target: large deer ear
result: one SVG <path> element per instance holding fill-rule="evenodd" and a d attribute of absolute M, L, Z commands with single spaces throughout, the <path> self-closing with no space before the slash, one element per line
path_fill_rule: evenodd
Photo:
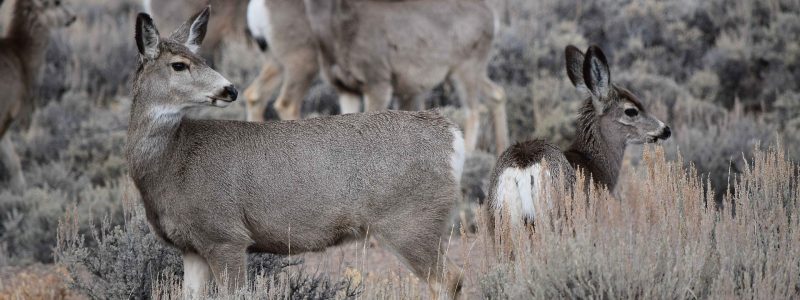
<path fill-rule="evenodd" d="M 170 37 L 175 40 L 183 43 L 191 51 L 196 53 L 199 49 L 202 42 L 206 35 L 210 12 L 210 6 L 207 6 L 193 16 L 172 33 Z"/>
<path fill-rule="evenodd" d="M 582 92 L 588 93 L 588 89 L 583 79 L 583 75 L 584 53 L 576 47 L 572 45 L 570 45 L 565 48 L 566 68 L 567 74 L 570 80 L 577 89 Z"/>
<path fill-rule="evenodd" d="M 160 40 L 159 33 L 152 19 L 148 14 L 141 13 L 137 16 L 135 32 L 135 39 L 140 56 L 148 60 L 151 60 L 155 58 L 159 55 L 159 46 Z"/>
<path fill-rule="evenodd" d="M 605 103 L 608 99 L 611 88 L 610 72 L 606 57 L 600 48 L 596 46 L 590 46 L 586 54 L 583 65 L 583 75 L 584 81 L 589 91 L 592 96 L 592 100 L 599 114 L 601 113 Z"/>

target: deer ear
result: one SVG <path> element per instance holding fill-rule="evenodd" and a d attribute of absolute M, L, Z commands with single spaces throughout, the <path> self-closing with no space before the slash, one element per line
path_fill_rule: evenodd
<path fill-rule="evenodd" d="M 141 13 L 137 16 L 135 32 L 135 38 L 138 50 L 142 57 L 149 60 L 156 58 L 159 54 L 159 46 L 160 40 L 159 33 L 150 16 L 144 13 Z"/>
<path fill-rule="evenodd" d="M 179 27 L 176 31 L 172 33 L 170 37 L 176 41 L 184 43 L 187 48 L 196 53 L 199 49 L 202 42 L 206 35 L 210 12 L 210 5 L 201 10 Z"/>
<path fill-rule="evenodd" d="M 584 81 L 592 97 L 592 102 L 598 114 L 602 114 L 609 97 L 610 89 L 611 91 L 610 71 L 607 63 L 607 59 L 600 48 L 596 46 L 590 46 L 585 57 L 583 67 L 583 73 Z"/>
<path fill-rule="evenodd" d="M 566 64 L 565 64 L 568 77 L 573 84 L 579 91 L 588 93 L 588 89 L 583 79 L 583 72 L 584 56 L 583 52 L 573 45 L 566 46 L 565 52 Z"/>
<path fill-rule="evenodd" d="M 610 72 L 606 57 L 600 48 L 596 46 L 591 46 L 587 51 L 583 66 L 583 75 L 585 84 L 594 97 L 601 99 L 607 98 L 609 94 L 611 85 L 610 78 Z"/>

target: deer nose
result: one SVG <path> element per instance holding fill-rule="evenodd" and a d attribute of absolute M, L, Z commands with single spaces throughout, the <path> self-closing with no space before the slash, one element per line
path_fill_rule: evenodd
<path fill-rule="evenodd" d="M 228 85 L 230 86 L 226 86 L 224 89 L 226 95 L 231 101 L 235 101 L 236 100 L 238 96 L 238 92 L 234 86 L 232 85 Z"/>
<path fill-rule="evenodd" d="M 663 130 L 661 134 L 658 138 L 664 140 L 668 139 L 671 135 L 671 130 L 669 126 L 666 126 Z"/>

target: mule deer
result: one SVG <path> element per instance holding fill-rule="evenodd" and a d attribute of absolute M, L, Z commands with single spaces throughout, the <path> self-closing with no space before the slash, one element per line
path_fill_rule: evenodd
<path fill-rule="evenodd" d="M 303 87 L 302 91 L 289 93 L 286 82 L 275 106 L 282 118 L 298 119 L 301 103 L 309 82 L 313 79 L 319 68 L 309 56 L 318 54 L 323 77 L 339 90 L 341 113 L 351 113 L 360 111 L 362 95 L 365 111 L 386 110 L 393 94 L 399 96 L 399 108 L 403 110 L 419 110 L 423 108 L 422 94 L 449 78 L 455 84 L 468 115 L 464 132 L 468 151 L 475 148 L 479 131 L 480 97 L 488 97 L 494 121 L 497 149 L 505 149 L 508 137 L 505 108 L 505 94 L 502 88 L 490 81 L 485 74 L 494 33 L 494 19 L 492 10 L 482 1 L 376 1 L 322 0 L 292 1 L 266 0 L 266 10 L 272 29 L 264 31 L 272 34 L 267 39 L 274 49 L 285 43 L 287 38 L 302 37 L 303 43 L 293 45 L 304 50 L 302 59 L 287 61 L 276 55 L 286 68 L 298 68 L 303 70 L 300 80 L 288 79 L 289 84 Z M 264 94 L 258 92 L 260 83 L 274 77 L 266 76 L 257 80 L 247 91 L 249 118 L 257 121 L 263 113 L 263 105 L 256 105 Z M 289 27 L 296 31 L 289 34 L 278 26 Z M 272 74 L 269 64 L 261 74 Z M 311 34 L 310 44 L 303 34 Z"/>
<path fill-rule="evenodd" d="M 0 161 L 11 175 L 11 187 L 17 189 L 24 187 L 25 183 L 21 168 L 20 162 L 8 135 L 6 134 L 13 121 L 23 115 L 32 113 L 34 104 L 32 99 L 45 59 L 46 50 L 49 42 L 51 29 L 69 26 L 77 18 L 58 0 L 17 0 L 14 4 L 12 18 L 4 38 L 0 39 L 0 90 L 3 94 L 0 98 Z"/>
<path fill-rule="evenodd" d="M 568 46 L 565 51 L 567 75 L 577 90 L 589 92 L 589 96 L 580 110 L 576 129 L 576 139 L 568 150 L 562 153 L 557 147 L 542 140 L 525 141 L 514 145 L 502 153 L 491 176 L 488 203 L 484 205 L 488 219 L 488 234 L 494 237 L 495 215 L 508 219 L 509 223 L 533 222 L 544 198 L 548 198 L 547 186 L 560 174 L 569 187 L 575 180 L 575 169 L 584 169 L 595 183 L 613 190 L 619 175 L 626 145 L 633 144 L 651 143 L 669 138 L 671 134 L 670 128 L 661 121 L 648 114 L 638 98 L 626 89 L 612 84 L 610 73 L 606 58 L 601 49 L 595 46 L 590 47 L 585 55 L 574 46 Z M 542 166 L 543 160 L 548 168 Z"/>
<path fill-rule="evenodd" d="M 321 250 L 370 233 L 397 254 L 418 277 L 426 279 L 433 289 L 454 296 L 460 285 L 456 267 L 448 262 L 449 276 L 438 262 L 441 236 L 448 221 L 448 216 L 459 196 L 459 181 L 464 159 L 463 137 L 455 125 L 436 112 L 378 112 L 319 118 L 299 121 L 254 122 L 189 119 L 184 116 L 188 108 L 206 106 L 225 107 L 237 98 L 237 93 L 229 81 L 205 64 L 196 53 L 206 31 L 209 12 L 207 7 L 166 38 L 162 38 L 148 14 L 138 15 L 135 39 L 141 59 L 132 84 L 133 97 L 126 154 L 129 172 L 141 196 L 151 228 L 165 242 L 181 250 L 184 258 L 184 289 L 187 295 L 197 295 L 212 274 L 224 292 L 240 288 L 245 284 L 246 253 L 250 251 L 283 254 Z"/>
<path fill-rule="evenodd" d="M 143 6 L 145 11 L 154 17 L 155 21 L 168 28 L 174 28 L 181 24 L 175 20 L 184 20 L 207 5 L 213 5 L 214 11 L 211 15 L 207 35 L 204 42 L 204 46 L 200 55 L 212 61 L 216 54 L 220 52 L 222 46 L 225 41 L 233 39 L 244 39 L 244 34 L 246 31 L 246 24 L 241 20 L 246 16 L 247 0 L 143 0 Z"/>

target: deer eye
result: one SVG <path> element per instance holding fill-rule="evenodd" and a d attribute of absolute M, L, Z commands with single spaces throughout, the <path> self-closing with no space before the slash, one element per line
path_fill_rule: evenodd
<path fill-rule="evenodd" d="M 172 63 L 171 66 L 175 71 L 179 72 L 187 70 L 189 68 L 188 65 L 185 64 L 180 62 L 175 62 L 177 63 Z"/>
<path fill-rule="evenodd" d="M 60 0 L 56 0 L 55 2 L 54 0 L 54 4 L 55 6 L 59 6 L 61 5 L 61 1 Z"/>
<path fill-rule="evenodd" d="M 634 117 L 638 115 L 639 113 L 639 111 L 637 109 L 633 108 L 627 108 L 629 109 L 625 109 L 624 113 L 628 116 L 630 117 Z"/>

